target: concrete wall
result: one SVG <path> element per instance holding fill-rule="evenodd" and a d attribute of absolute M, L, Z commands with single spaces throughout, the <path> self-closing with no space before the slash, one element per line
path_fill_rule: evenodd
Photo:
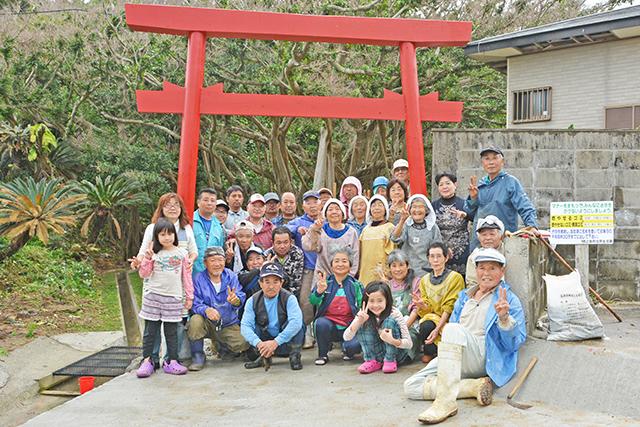
<path fill-rule="evenodd" d="M 629 39 L 519 56 L 508 58 L 508 78 L 507 129 L 566 129 L 573 124 L 575 129 L 604 129 L 604 107 L 640 103 L 640 74 L 636 71 L 640 60 L 640 38 Z M 514 124 L 512 120 L 513 112 L 513 102 L 512 91 L 536 88 L 547 86 L 552 87 L 552 119 L 548 121 Z"/>
<path fill-rule="evenodd" d="M 531 335 L 535 330 L 537 319 L 542 315 L 546 308 L 546 291 L 542 277 L 548 270 L 548 249 L 540 244 L 533 244 L 527 239 L 516 237 L 504 239 L 505 255 L 508 261 L 504 279 L 521 301 L 526 319 L 527 333 Z"/>
<path fill-rule="evenodd" d="M 558 130 L 554 131 L 486 130 L 433 130 L 433 175 L 447 169 L 457 172 L 459 185 L 458 196 L 466 197 L 470 175 L 485 176 L 480 164 L 479 150 L 486 145 L 495 144 L 503 149 L 506 159 L 505 170 L 519 178 L 537 210 L 540 229 L 549 228 L 549 207 L 551 201 L 592 201 L 613 200 L 615 212 L 615 240 L 613 245 L 590 245 L 590 284 L 605 298 L 627 300 L 640 300 L 640 131 L 608 131 L 588 130 L 578 131 Z M 573 246 L 559 246 L 558 250 L 571 265 L 574 257 Z M 548 271 L 553 274 L 568 274 L 567 269 L 552 259 Z M 432 182 L 433 193 L 432 197 L 436 198 L 440 195 Z"/>

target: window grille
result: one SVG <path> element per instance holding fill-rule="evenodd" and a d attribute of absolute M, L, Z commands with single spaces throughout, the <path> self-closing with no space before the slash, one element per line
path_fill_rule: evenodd
<path fill-rule="evenodd" d="M 551 120 L 551 87 L 539 88 L 515 91 L 513 92 L 513 123 L 521 123 L 530 122 Z"/>

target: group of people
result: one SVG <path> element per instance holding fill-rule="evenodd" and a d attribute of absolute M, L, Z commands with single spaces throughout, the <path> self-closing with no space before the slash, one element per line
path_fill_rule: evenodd
<path fill-rule="evenodd" d="M 330 188 L 306 191 L 302 197 L 303 216 L 297 216 L 298 202 L 295 193 L 251 194 L 244 211 L 245 191 L 235 184 L 227 189 L 224 200 L 211 188 L 200 189 L 193 221 L 188 218 L 183 200 L 175 192 L 163 195 L 144 236 L 139 253 L 129 261 L 145 280 L 140 316 L 145 320 L 142 364 L 136 375 L 147 378 L 159 367 L 160 325 L 165 333 L 166 353 L 162 367 L 166 373 L 177 374 L 200 370 L 205 364 L 203 338 L 210 338 L 221 359 L 248 358 L 245 368 L 271 367 L 273 355 L 289 356 L 291 370 L 302 370 L 301 349 L 317 346 L 316 366 L 327 365 L 331 348 L 339 344 L 345 362 L 362 353 L 364 361 L 357 369 L 360 373 L 397 372 L 398 365 L 420 360 L 427 365 L 405 382 L 405 391 L 411 399 L 436 399 L 430 408 L 418 417 L 425 423 L 436 423 L 457 412 L 457 397 L 476 397 L 481 404 L 491 403 L 492 382 L 502 387 L 515 372 L 518 348 L 527 336 L 521 303 L 503 279 L 506 266 L 502 245 L 505 230 L 516 231 L 519 217 L 537 234 L 536 211 L 517 179 L 502 170 L 505 160 L 501 149 L 491 145 L 480 152 L 481 163 L 487 175 L 479 180 L 472 176 L 467 200 L 457 197 L 457 175 L 445 170 L 434 179 L 441 197 L 432 203 L 425 194 L 411 194 L 407 160 L 395 161 L 392 179 L 376 177 L 372 190 L 364 192 L 357 177 L 346 177 L 336 198 Z M 191 363 L 188 368 L 179 363 L 178 348 L 185 326 L 191 346 Z"/>

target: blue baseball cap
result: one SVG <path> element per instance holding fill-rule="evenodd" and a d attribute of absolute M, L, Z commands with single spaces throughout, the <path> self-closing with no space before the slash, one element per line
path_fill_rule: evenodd
<path fill-rule="evenodd" d="M 260 279 L 269 276 L 276 276 L 283 280 L 283 276 L 284 278 L 282 266 L 276 262 L 267 263 L 262 266 L 260 272 Z"/>
<path fill-rule="evenodd" d="M 319 193 L 313 190 L 309 190 L 303 194 L 303 201 L 310 197 L 315 197 L 316 199 L 320 199 Z"/>
<path fill-rule="evenodd" d="M 277 200 L 275 201 L 280 202 L 280 198 L 277 194 L 273 192 L 269 192 L 264 195 L 264 198 L 265 202 L 268 202 L 272 200 Z"/>

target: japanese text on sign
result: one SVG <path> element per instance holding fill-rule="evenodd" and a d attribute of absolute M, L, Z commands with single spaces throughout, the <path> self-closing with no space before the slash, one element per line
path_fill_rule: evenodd
<path fill-rule="evenodd" d="M 612 244 L 614 236 L 614 225 L 613 204 L 611 200 L 601 202 L 552 202 L 550 207 L 551 239 L 556 244 Z"/>

